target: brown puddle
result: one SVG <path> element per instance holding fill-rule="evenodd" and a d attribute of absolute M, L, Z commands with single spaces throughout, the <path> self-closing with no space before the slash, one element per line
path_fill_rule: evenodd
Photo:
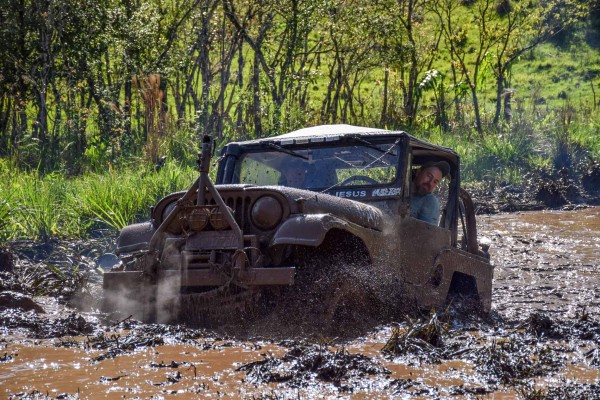
<path fill-rule="evenodd" d="M 481 235 L 491 240 L 490 251 L 495 268 L 494 277 L 493 304 L 498 312 L 516 313 L 527 312 L 534 308 L 560 315 L 565 313 L 576 314 L 578 307 L 586 306 L 586 311 L 592 315 L 600 315 L 600 263 L 600 207 L 595 207 L 573 211 L 550 211 L 513 213 L 479 217 L 478 226 Z"/>
<path fill-rule="evenodd" d="M 94 363 L 89 360 L 95 353 L 77 349 L 54 348 L 53 341 L 15 343 L 4 346 L 4 352 L 13 356 L 13 361 L 1 364 L 0 381 L 2 385 L 2 395 L 11 398 L 20 398 L 35 391 L 55 398 L 66 393 L 94 399 L 143 398 L 162 396 L 188 398 L 193 394 L 205 398 L 259 398 L 276 392 L 279 398 L 327 396 L 351 395 L 367 398 L 388 398 L 394 394 L 432 396 L 462 398 L 468 395 L 452 394 L 466 387 L 471 393 L 492 395 L 495 399 L 515 397 L 515 390 L 503 385 L 489 390 L 487 383 L 475 374 L 472 361 L 452 360 L 436 364 L 421 363 L 417 360 L 385 360 L 379 351 L 388 336 L 383 330 L 369 343 L 350 343 L 345 347 L 349 352 L 362 354 L 375 360 L 390 371 L 389 375 L 364 377 L 352 385 L 352 393 L 342 393 L 332 384 L 307 381 L 305 388 L 291 388 L 283 384 L 255 384 L 248 382 L 245 373 L 235 370 L 242 364 L 262 359 L 261 353 L 282 353 L 283 349 L 275 345 L 266 346 L 258 350 L 251 350 L 239 343 L 220 349 L 202 350 L 190 345 L 169 345 L 142 349 L 133 353 Z M 599 371 L 577 361 L 577 356 L 571 356 L 564 362 L 567 366 L 558 373 L 536 380 L 536 387 L 553 386 L 561 382 L 597 384 L 600 377 Z"/>
<path fill-rule="evenodd" d="M 54 397 L 64 393 L 78 394 L 82 398 L 126 398 L 135 397 L 146 398 L 153 395 L 165 394 L 187 396 L 194 394 L 213 395 L 219 397 L 218 393 L 226 393 L 231 396 L 243 397 L 246 390 L 241 382 L 246 374 L 235 371 L 237 365 L 255 360 L 260 352 L 278 352 L 277 348 L 258 346 L 252 343 L 220 341 L 211 342 L 211 350 L 204 350 L 193 345 L 166 345 L 142 348 L 128 354 L 95 362 L 91 360 L 103 351 L 86 351 L 80 348 L 61 348 L 55 346 L 61 339 L 34 341 L 26 339 L 3 345 L 3 352 L 12 357 L 11 361 L 0 364 L 0 379 L 3 395 L 29 393 L 35 390 Z M 78 343 L 85 343 L 86 338 L 74 338 Z"/>
<path fill-rule="evenodd" d="M 470 398 L 495 399 L 532 398 L 537 393 L 553 398 L 599 398 L 600 366 L 600 311 L 600 207 L 571 211 L 529 212 L 480 216 L 478 233 L 492 243 L 490 250 L 495 268 L 493 311 L 490 318 L 458 318 L 444 339 L 444 346 L 437 348 L 424 346 L 422 352 L 394 356 L 380 352 L 392 334 L 391 324 L 344 344 L 327 345 L 323 342 L 305 346 L 292 343 L 274 343 L 268 340 L 215 339 L 209 336 L 187 341 L 145 346 L 107 358 L 100 357 L 106 350 L 94 349 L 86 337 L 37 340 L 0 335 L 0 398 L 65 398 L 106 399 L 129 398 L 391 398 Z M 124 339 L 129 331 L 113 329 L 102 332 L 105 337 Z M 345 354 L 346 365 L 334 364 Z M 404 330 L 408 323 L 404 321 L 398 325 Z"/>

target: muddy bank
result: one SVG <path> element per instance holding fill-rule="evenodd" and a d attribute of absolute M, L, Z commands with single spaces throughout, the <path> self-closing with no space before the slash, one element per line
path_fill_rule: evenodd
<path fill-rule="evenodd" d="M 478 214 L 489 214 L 503 212 L 528 211 L 550 209 L 573 209 L 588 206 L 600 206 L 600 163 L 591 163 L 581 168 L 581 174 L 575 176 L 569 169 L 564 168 L 555 173 L 537 172 L 524 176 L 521 184 L 511 184 L 493 179 L 487 181 L 464 185 L 473 198 Z"/>
<path fill-rule="evenodd" d="M 187 326 L 149 324 L 98 312 L 100 274 L 93 260 L 110 248 L 110 241 L 44 244 L 20 242 L 14 247 L 15 267 L 0 277 L 2 309 L 0 320 L 0 379 L 2 395 L 7 398 L 124 398 L 173 397 L 295 398 L 338 397 L 387 398 L 394 397 L 453 398 L 600 399 L 600 308 L 598 250 L 600 246 L 600 207 L 568 211 L 551 211 L 485 215 L 478 218 L 480 237 L 491 245 L 490 252 L 495 269 L 492 313 L 481 316 L 459 301 L 447 309 L 387 320 L 365 333 L 359 326 L 343 340 L 333 336 L 307 337 L 303 340 L 281 340 L 270 337 L 241 335 L 217 329 L 193 329 Z"/>

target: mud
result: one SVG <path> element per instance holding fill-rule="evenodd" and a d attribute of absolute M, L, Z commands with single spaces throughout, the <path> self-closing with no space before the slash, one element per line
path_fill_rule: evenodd
<path fill-rule="evenodd" d="M 482 240 L 491 244 L 490 252 L 495 266 L 493 293 L 494 311 L 507 319 L 518 319 L 528 315 L 533 311 L 542 310 L 552 319 L 568 315 L 573 318 L 582 313 L 592 316 L 600 316 L 600 274 L 598 269 L 600 256 L 600 208 L 595 207 L 569 211 L 560 211 L 524 212 L 480 217 L 478 228 L 482 235 Z"/>
<path fill-rule="evenodd" d="M 521 184 L 512 184 L 492 179 L 482 182 L 465 185 L 473 198 L 478 214 L 492 214 L 500 212 L 513 212 L 552 209 L 576 209 L 582 207 L 600 205 L 600 162 L 593 162 L 589 161 L 577 166 L 577 168 L 561 168 L 551 174 L 545 171 L 535 171 L 524 176 Z"/>
<path fill-rule="evenodd" d="M 15 267 L 0 276 L 0 304 L 0 397 L 14 399 L 59 398 L 138 398 L 193 397 L 267 399 L 300 398 L 444 398 L 600 399 L 600 242 L 600 207 L 571 210 L 538 211 L 479 216 L 480 239 L 488 244 L 495 269 L 492 313 L 482 316 L 459 299 L 445 309 L 390 318 L 367 330 L 355 318 L 356 329 L 347 326 L 343 336 L 307 336 L 303 339 L 286 340 L 263 329 L 261 334 L 220 329 L 195 329 L 181 325 L 143 324 L 130 318 L 115 319 L 115 315 L 98 313 L 100 275 L 93 260 L 110 248 L 110 240 L 44 245 L 21 241 L 11 248 Z M 287 330 L 293 331 L 294 314 L 286 317 Z M 373 315 L 365 315 L 365 320 L 372 324 Z"/>
<path fill-rule="evenodd" d="M 327 345 L 318 344 L 293 344 L 282 357 L 275 357 L 271 355 L 264 355 L 264 359 L 242 365 L 235 370 L 247 373 L 247 381 L 260 384 L 273 383 L 284 383 L 291 388 L 307 387 L 314 380 L 333 384 L 340 392 L 351 392 L 353 387 L 351 382 L 369 375 L 387 375 L 391 373 L 388 369 L 384 368 L 381 364 L 362 354 L 352 354 L 344 347 L 332 351 Z"/>

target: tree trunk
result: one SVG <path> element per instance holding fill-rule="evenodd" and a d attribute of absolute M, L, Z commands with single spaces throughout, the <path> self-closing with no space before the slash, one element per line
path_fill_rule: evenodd
<path fill-rule="evenodd" d="M 458 82 L 456 70 L 454 63 L 451 62 L 451 68 L 452 76 L 454 91 L 454 97 L 453 101 L 455 109 L 455 113 L 457 120 L 458 118 L 461 122 L 463 121 L 461 108 L 460 107 L 460 98 L 458 95 L 457 90 L 458 86 Z"/>
<path fill-rule="evenodd" d="M 262 126 L 261 110 L 260 85 L 260 66 L 258 58 L 258 55 L 255 51 L 254 55 L 253 70 L 251 84 L 253 96 L 253 102 L 252 111 L 254 122 L 254 138 L 261 138 L 263 129 Z"/>
<path fill-rule="evenodd" d="M 48 115 L 47 92 L 49 85 L 49 78 L 52 68 L 52 61 L 51 48 L 52 34 L 48 30 L 46 21 L 40 21 L 40 46 L 39 65 L 34 66 L 32 73 L 36 82 L 33 87 L 36 93 L 36 98 L 38 109 L 36 120 L 33 131 L 39 142 L 42 170 L 44 171 L 48 165 L 51 157 L 48 157 Z M 44 18 L 48 18 L 47 14 Z"/>
<path fill-rule="evenodd" d="M 9 152 L 8 145 L 9 142 L 8 137 L 8 131 L 10 116 L 12 112 L 12 103 L 11 99 L 7 96 L 0 96 L 0 156 L 7 156 Z"/>
<path fill-rule="evenodd" d="M 409 120 L 409 126 L 413 126 L 416 116 L 416 108 L 415 87 L 418 76 L 418 70 L 416 48 L 416 44 L 414 39 L 413 24 L 413 14 L 415 3 L 417 1 L 410 0 L 408 3 L 408 10 L 406 20 L 406 25 L 407 37 L 409 44 L 409 76 L 405 101 L 404 111 Z"/>
<path fill-rule="evenodd" d="M 243 46 L 239 46 L 238 51 L 238 76 L 237 83 L 240 93 L 243 89 L 244 82 L 243 78 L 243 74 L 245 63 L 243 52 Z M 244 133 L 244 108 L 241 101 L 236 108 L 236 127 L 235 127 L 238 137 L 242 137 Z"/>
<path fill-rule="evenodd" d="M 122 109 L 124 121 L 125 121 L 124 132 L 128 138 L 131 134 L 131 113 L 132 91 L 132 87 L 131 76 L 127 76 L 125 79 L 124 90 L 124 103 Z"/>
<path fill-rule="evenodd" d="M 483 130 L 482 126 L 481 117 L 478 100 L 477 92 L 475 87 L 471 86 L 471 90 L 474 109 L 475 118 L 476 122 L 476 126 L 475 127 L 478 134 L 482 140 L 484 137 Z"/>
<path fill-rule="evenodd" d="M 209 33 L 207 27 L 204 25 L 199 35 L 199 42 L 200 52 L 198 60 L 201 77 L 202 86 L 200 100 L 200 106 L 199 115 L 199 123 L 202 133 L 207 133 L 209 114 L 209 104 L 210 88 L 212 81 L 212 77 L 210 67 L 210 58 L 209 56 L 210 52 Z"/>
<path fill-rule="evenodd" d="M 389 93 L 388 95 L 389 77 L 389 69 L 388 65 L 385 65 L 384 76 L 383 99 L 382 110 L 381 114 L 380 123 L 382 127 L 386 125 L 390 119 L 388 115 L 388 99 Z"/>
<path fill-rule="evenodd" d="M 493 125 L 497 127 L 499 122 L 501 112 L 502 104 L 502 95 L 504 86 L 503 83 L 503 78 L 499 73 L 496 79 L 496 92 L 495 111 L 493 121 Z"/>

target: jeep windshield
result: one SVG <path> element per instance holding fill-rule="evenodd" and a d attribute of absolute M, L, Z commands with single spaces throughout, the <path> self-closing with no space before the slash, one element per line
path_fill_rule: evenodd
<path fill-rule="evenodd" d="M 370 186 L 377 186 L 388 185 L 396 179 L 399 162 L 398 157 L 398 149 L 394 143 L 378 144 L 372 144 L 366 141 L 358 141 L 352 145 L 334 145 L 305 148 L 262 145 L 259 149 L 241 154 L 236 164 L 235 180 L 239 183 L 258 185 L 280 185 L 297 188 L 313 190 L 327 190 L 335 187 Z"/>

